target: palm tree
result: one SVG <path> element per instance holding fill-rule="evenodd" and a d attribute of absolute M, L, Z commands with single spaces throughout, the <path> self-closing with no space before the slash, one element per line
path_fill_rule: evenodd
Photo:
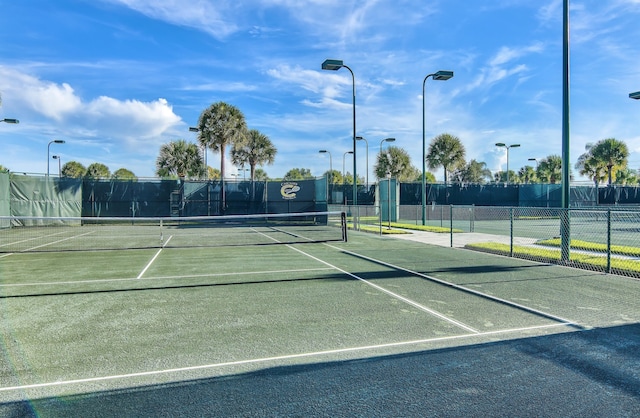
<path fill-rule="evenodd" d="M 639 181 L 638 179 L 638 175 L 636 171 L 629 168 L 625 168 L 616 172 L 616 177 L 615 184 L 626 185 L 637 185 Z"/>
<path fill-rule="evenodd" d="M 216 102 L 202 112 L 199 119 L 198 126 L 198 140 L 201 145 L 210 149 L 215 152 L 220 152 L 221 160 L 220 166 L 221 180 L 221 201 L 222 205 L 221 212 L 226 211 L 225 181 L 225 154 L 227 146 L 237 146 L 244 142 L 247 128 L 244 115 L 237 107 L 223 102 Z"/>
<path fill-rule="evenodd" d="M 597 142 L 590 150 L 591 155 L 598 164 L 601 164 L 607 167 L 608 177 L 608 183 L 610 187 L 613 183 L 613 178 L 616 171 L 626 168 L 627 164 L 627 160 L 629 153 L 627 146 L 624 142 L 616 140 L 615 138 L 609 138 Z"/>
<path fill-rule="evenodd" d="M 161 146 L 159 155 L 156 161 L 157 175 L 161 177 L 167 177 L 172 175 L 176 175 L 180 178 L 200 178 L 203 174 L 203 158 L 200 147 L 193 143 L 190 143 L 184 140 L 179 140 L 164 144 Z"/>
<path fill-rule="evenodd" d="M 137 176 L 131 171 L 125 168 L 120 168 L 114 172 L 112 177 L 115 179 L 128 180 L 137 180 Z"/>
<path fill-rule="evenodd" d="M 465 162 L 465 148 L 458 137 L 445 133 L 436 137 L 431 141 L 426 159 L 430 169 L 435 169 L 442 166 L 444 170 L 444 182 L 447 183 L 448 173 L 462 166 Z"/>
<path fill-rule="evenodd" d="M 592 179 L 597 190 L 598 184 L 606 178 L 606 166 L 596 160 L 591 153 L 592 145 L 587 145 L 586 149 L 587 151 L 579 156 L 574 168 L 579 169 L 579 174 Z"/>
<path fill-rule="evenodd" d="M 255 177 L 254 181 L 265 181 L 269 180 L 269 178 L 266 172 L 262 169 L 258 168 L 255 172 Z"/>
<path fill-rule="evenodd" d="M 86 170 L 85 177 L 93 179 L 108 178 L 110 177 L 110 171 L 108 167 L 104 164 L 95 162 L 89 165 Z"/>
<path fill-rule="evenodd" d="M 494 174 L 494 181 L 497 183 L 503 183 L 507 184 L 507 179 L 509 179 L 509 183 L 517 183 L 521 182 L 517 175 L 513 170 L 508 170 L 508 175 L 506 171 L 504 171 L 500 170 Z"/>
<path fill-rule="evenodd" d="M 247 132 L 246 141 L 235 144 L 231 151 L 231 158 L 234 165 L 243 166 L 247 163 L 250 167 L 251 179 L 253 181 L 255 177 L 255 170 L 257 165 L 273 164 L 277 150 L 267 136 L 257 130 L 253 129 Z"/>
<path fill-rule="evenodd" d="M 220 172 L 221 171 L 217 169 L 209 166 L 207 166 L 207 178 L 213 180 L 219 180 L 221 177 Z"/>
<path fill-rule="evenodd" d="M 520 169 L 517 174 L 517 177 L 523 182 L 527 184 L 535 182 L 537 179 L 536 171 L 535 170 L 532 166 L 526 165 Z"/>
<path fill-rule="evenodd" d="M 374 173 L 378 179 L 382 179 L 386 177 L 388 173 L 393 177 L 401 181 L 411 181 L 418 175 L 417 168 L 411 165 L 410 157 L 407 151 L 402 148 L 394 146 L 390 146 L 383 152 L 378 153 L 377 159 L 374 165 Z"/>
<path fill-rule="evenodd" d="M 304 168 L 293 168 L 284 174 L 283 180 L 290 181 L 310 179 L 313 179 L 314 177 L 312 174 L 310 169 Z"/>
<path fill-rule="evenodd" d="M 64 164 L 61 170 L 61 173 L 63 177 L 77 178 L 81 178 L 85 176 L 87 169 L 80 163 L 76 161 L 71 161 Z"/>
<path fill-rule="evenodd" d="M 562 164 L 562 158 L 557 155 L 550 155 L 539 162 L 536 174 L 539 180 L 549 183 L 554 184 L 562 179 L 562 172 L 561 168 Z"/>
<path fill-rule="evenodd" d="M 454 172 L 454 177 L 455 181 L 469 183 L 475 183 L 482 184 L 491 179 L 491 171 L 487 167 L 485 162 L 479 162 L 473 159 L 463 167 L 461 167 Z"/>

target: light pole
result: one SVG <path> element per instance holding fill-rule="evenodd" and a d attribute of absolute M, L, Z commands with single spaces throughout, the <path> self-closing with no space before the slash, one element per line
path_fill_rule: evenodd
<path fill-rule="evenodd" d="M 636 91 L 638 92 L 631 93 L 629 94 L 629 98 L 638 100 L 639 98 L 640 100 L 640 91 Z"/>
<path fill-rule="evenodd" d="M 495 146 L 500 147 L 506 148 L 507 154 L 507 164 L 506 179 L 506 183 L 509 184 L 509 149 L 512 148 L 520 147 L 520 144 L 515 144 L 507 145 L 504 143 L 496 143 Z"/>
<path fill-rule="evenodd" d="M 380 146 L 380 152 L 382 155 L 383 147 L 383 143 L 386 142 L 395 142 L 396 139 L 394 138 L 386 138 L 382 140 L 381 139 Z"/>
<path fill-rule="evenodd" d="M 538 165 L 538 160 L 535 158 L 529 158 L 528 161 L 532 161 L 535 162 L 536 166 L 537 169 Z"/>
<path fill-rule="evenodd" d="M 332 194 L 333 174 L 332 161 L 332 157 L 331 153 L 327 150 L 322 149 L 324 150 L 319 150 L 319 153 L 326 153 L 329 155 L 330 163 L 330 169 L 329 174 L 327 177 L 329 183 L 328 184 L 328 195 L 327 202 L 329 203 L 330 197 L 331 199 Z"/>
<path fill-rule="evenodd" d="M 57 155 L 53 155 L 52 158 L 58 160 L 59 172 L 58 177 L 61 177 L 61 156 Z"/>
<path fill-rule="evenodd" d="M 3 122 L 11 124 L 18 124 L 19 122 L 19 120 L 17 119 L 7 118 L 3 118 L 5 119 L 0 119 L 0 122 Z"/>
<path fill-rule="evenodd" d="M 327 150 L 319 150 L 319 153 L 327 153 L 329 155 L 330 163 L 330 171 L 331 181 L 333 176 L 332 161 L 332 157 L 331 153 Z"/>
<path fill-rule="evenodd" d="M 47 178 L 49 175 L 49 169 L 50 151 L 50 145 L 53 143 L 59 144 L 63 144 L 66 142 L 63 140 L 53 140 L 48 143 L 47 152 Z"/>
<path fill-rule="evenodd" d="M 354 154 L 353 151 L 348 151 L 343 154 L 343 173 L 342 171 L 343 177 L 343 185 L 345 181 L 346 172 L 345 171 L 345 159 L 347 154 Z"/>
<path fill-rule="evenodd" d="M 352 154 L 353 156 L 354 152 L 352 151 L 348 151 L 343 154 L 343 189 L 344 191 L 345 179 L 346 181 L 345 162 L 345 158 L 347 154 Z M 348 202 L 346 196 L 346 195 L 344 196 L 345 200 L 345 206 Z M 354 158 L 355 160 L 355 157 Z"/>
<path fill-rule="evenodd" d="M 353 205 L 357 206 L 357 182 L 356 159 L 356 100 L 355 77 L 353 71 L 348 66 L 344 64 L 342 60 L 328 59 L 322 63 L 321 69 L 336 71 L 343 67 L 350 71 L 352 76 L 353 120 L 353 169 L 354 182 L 353 187 Z"/>
<path fill-rule="evenodd" d="M 361 136 L 357 136 L 356 139 L 357 140 L 361 140 L 365 141 L 366 147 L 366 172 L 365 189 L 367 188 L 369 183 L 368 178 L 369 170 L 368 155 L 368 151 L 369 147 L 368 146 L 368 142 L 365 138 Z"/>
<path fill-rule="evenodd" d="M 442 70 L 435 73 L 427 75 L 423 80 L 422 89 L 422 114 L 423 118 L 422 135 L 422 183 L 422 189 L 421 193 L 422 201 L 422 225 L 425 225 L 426 221 L 426 170 L 425 166 L 426 154 L 426 122 L 425 99 L 425 87 L 427 79 L 431 77 L 435 80 L 445 81 L 453 77 L 453 71 L 448 71 Z"/>

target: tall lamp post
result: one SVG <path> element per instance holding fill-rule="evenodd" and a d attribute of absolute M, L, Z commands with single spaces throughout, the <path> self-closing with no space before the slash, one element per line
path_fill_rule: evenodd
<path fill-rule="evenodd" d="M 537 169 L 538 165 L 538 160 L 535 158 L 528 158 L 528 161 L 532 161 L 535 162 L 536 166 Z"/>
<path fill-rule="evenodd" d="M 346 178 L 345 165 L 345 159 L 347 154 L 351 154 L 354 155 L 354 152 L 352 151 L 348 151 L 343 154 L 343 173 L 342 171 L 343 177 L 343 191 Z M 348 203 L 345 194 L 345 205 Z M 354 158 L 355 160 L 355 157 Z"/>
<path fill-rule="evenodd" d="M 344 64 L 342 60 L 328 59 L 322 63 L 321 69 L 336 71 L 344 67 L 350 72 L 352 77 L 353 119 L 353 174 L 354 178 L 353 191 L 353 205 L 357 206 L 357 182 L 356 159 L 356 100 L 355 77 L 353 71 L 348 66 Z M 353 222 L 357 224 L 357 221 Z"/>
<path fill-rule="evenodd" d="M 639 98 L 640 100 L 640 91 L 636 91 L 638 92 L 631 93 L 629 94 L 629 98 L 638 100 Z"/>
<path fill-rule="evenodd" d="M 7 118 L 3 118 L 5 119 L 0 119 L 0 122 L 3 122 L 11 124 L 18 124 L 19 122 L 19 120 L 17 119 Z"/>
<path fill-rule="evenodd" d="M 53 155 L 52 158 L 59 161 L 58 162 L 59 170 L 58 177 L 61 177 L 61 156 L 57 155 Z"/>
<path fill-rule="evenodd" d="M 353 151 L 348 151 L 343 154 L 343 173 L 342 171 L 343 177 L 343 183 L 345 182 L 346 172 L 345 173 L 346 168 L 345 167 L 345 163 L 346 155 L 349 154 L 354 154 Z"/>
<path fill-rule="evenodd" d="M 50 152 L 50 145 L 53 143 L 59 144 L 63 144 L 66 142 L 63 140 L 53 140 L 48 143 L 47 152 L 47 178 L 49 175 L 49 170 Z"/>
<path fill-rule="evenodd" d="M 431 77 L 435 80 L 445 81 L 453 77 L 454 75 L 453 71 L 448 71 L 442 70 L 435 73 L 427 75 L 423 80 L 422 89 L 422 114 L 423 118 L 422 147 L 422 189 L 421 193 L 422 201 L 422 225 L 426 225 L 426 169 L 425 165 L 426 155 L 426 128 L 425 95 L 425 87 L 427 79 Z"/>
<path fill-rule="evenodd" d="M 358 136 L 357 135 L 356 140 L 362 140 L 365 142 L 366 146 L 366 178 L 365 183 L 366 181 L 365 188 L 368 187 L 369 182 L 368 179 L 369 170 L 368 155 L 368 148 L 369 150 L 368 142 L 365 137 L 360 136 Z"/>
<path fill-rule="evenodd" d="M 386 138 L 382 140 L 381 139 L 380 146 L 380 152 L 382 155 L 383 147 L 384 142 L 395 142 L 396 140 L 396 138 Z"/>
<path fill-rule="evenodd" d="M 332 161 L 332 157 L 331 153 L 327 150 L 322 149 L 324 150 L 319 150 L 319 153 L 326 153 L 329 155 L 330 163 L 330 169 L 329 174 L 327 177 L 329 183 L 328 186 L 328 194 L 330 198 L 332 196 L 331 189 L 333 181 L 333 174 Z M 326 200 L 329 201 L 329 198 Z"/>
<path fill-rule="evenodd" d="M 509 184 L 509 149 L 512 148 L 520 147 L 520 144 L 515 144 L 507 145 L 504 143 L 496 143 L 495 146 L 500 147 L 506 148 L 507 154 L 507 164 L 506 179 L 506 183 Z"/>

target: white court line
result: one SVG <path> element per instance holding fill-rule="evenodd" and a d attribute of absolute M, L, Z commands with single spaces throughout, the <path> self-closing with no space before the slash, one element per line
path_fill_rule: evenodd
<path fill-rule="evenodd" d="M 286 244 L 287 247 L 321 263 L 333 268 L 340 272 L 358 280 L 405 303 L 455 325 L 461 328 L 474 333 L 479 333 L 481 332 L 461 322 L 448 317 L 443 314 L 414 301 L 393 292 L 371 282 L 357 275 L 342 269 L 330 263 L 320 259 L 290 245 Z M 268 235 L 258 231 L 255 231 L 277 242 L 280 242 L 278 240 Z M 337 247 L 332 247 L 337 249 Z"/>
<path fill-rule="evenodd" d="M 349 353 L 415 345 L 438 342 L 480 337 L 549 328 L 568 326 L 568 324 L 553 324 L 547 325 L 511 329 L 453 336 L 432 338 L 383 344 L 320 351 L 251 359 L 184 367 L 125 374 L 87 378 L 8 387 L 0 387 L 0 392 L 14 391 L 85 383 L 159 375 L 225 367 L 264 363 L 312 357 L 317 357 L 345 353 Z"/>
<path fill-rule="evenodd" d="M 243 272 L 232 272 L 197 274 L 170 276 L 163 276 L 136 278 L 122 278 L 106 279 L 84 280 L 69 281 L 47 282 L 15 283 L 11 284 L 0 284 L 0 287 L 42 286 L 49 285 L 85 284 L 111 282 L 136 281 L 172 280 L 179 279 L 185 279 L 211 277 L 237 276 L 250 275 L 257 275 L 272 274 L 305 272 L 335 270 L 330 267 L 323 268 L 294 269 L 282 270 L 267 270 Z"/>
<path fill-rule="evenodd" d="M 0 247 L 4 247 L 12 245 L 20 244 L 25 242 L 51 237 L 66 233 L 63 231 L 59 232 L 57 232 L 52 234 L 44 235 L 42 236 L 29 238 L 0 245 Z"/>
<path fill-rule="evenodd" d="M 156 259 L 160 254 L 165 247 L 169 242 L 172 239 L 173 235 L 171 235 L 163 244 L 162 246 L 157 252 L 154 256 L 144 268 L 136 278 L 137 279 L 141 279 L 144 274 L 151 266 Z"/>
<path fill-rule="evenodd" d="M 461 291 L 474 294 L 497 302 L 543 316 L 569 325 L 580 326 L 579 324 L 565 318 L 524 305 L 494 296 L 472 289 L 449 282 L 399 266 L 376 259 L 360 254 L 328 244 L 325 245 L 340 251 L 377 263 L 415 275 Z"/>
<path fill-rule="evenodd" d="M 29 248 L 29 249 L 21 251 L 22 252 L 32 251 L 39 248 L 46 247 L 52 245 L 69 240 L 78 238 L 92 233 L 96 231 L 90 231 L 88 232 L 70 237 L 65 238 L 45 244 Z"/>

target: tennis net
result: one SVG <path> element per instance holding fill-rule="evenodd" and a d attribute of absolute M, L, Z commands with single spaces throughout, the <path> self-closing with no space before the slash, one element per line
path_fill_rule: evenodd
<path fill-rule="evenodd" d="M 188 217 L 125 218 L 121 217 L 0 217 L 0 253 L 111 250 L 125 249 L 205 247 L 251 245 L 286 244 L 337 241 L 346 241 L 346 218 L 344 212 L 307 212 L 298 213 Z"/>

